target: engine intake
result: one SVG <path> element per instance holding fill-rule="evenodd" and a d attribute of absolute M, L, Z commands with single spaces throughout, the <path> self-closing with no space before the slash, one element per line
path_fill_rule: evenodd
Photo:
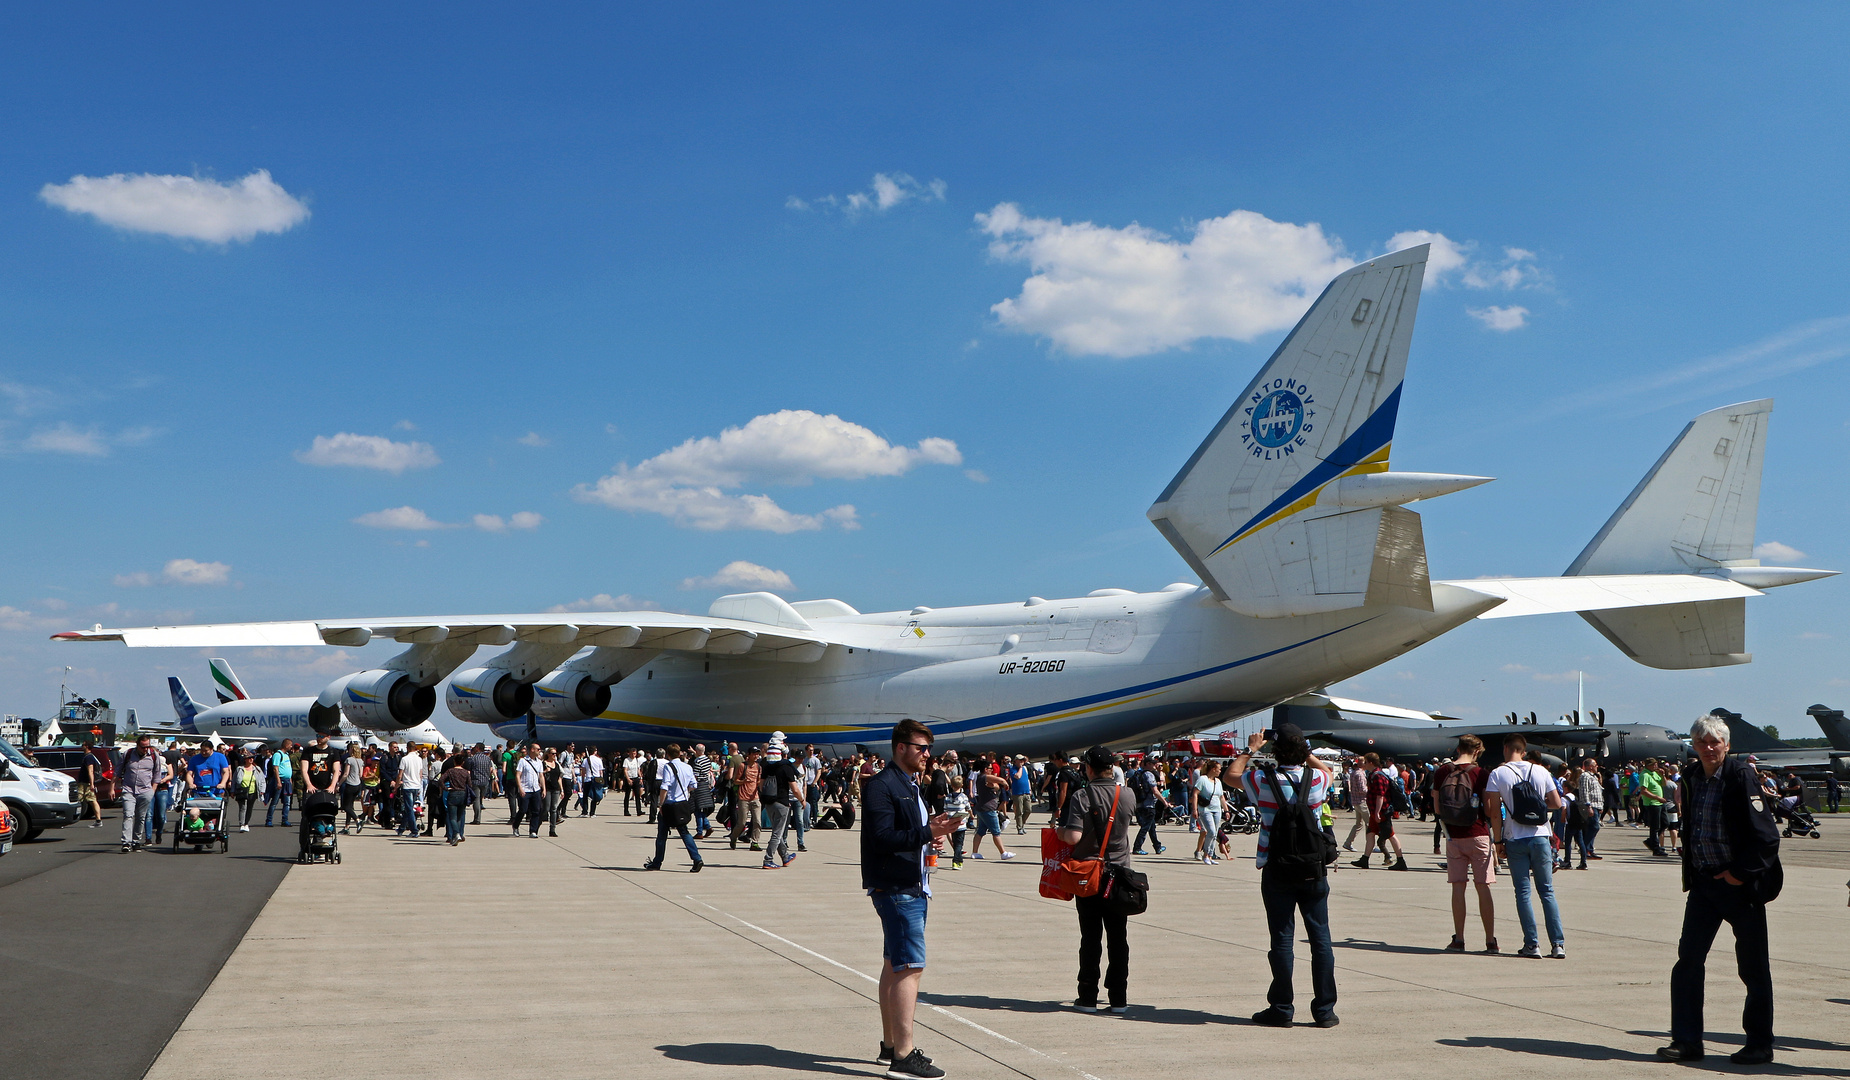
<path fill-rule="evenodd" d="M 531 709 L 539 718 L 560 722 L 576 722 L 599 716 L 610 707 L 611 684 L 596 682 L 587 671 L 565 668 L 550 673 L 532 687 Z"/>
<path fill-rule="evenodd" d="M 371 730 L 397 731 L 417 726 L 430 718 L 435 709 L 436 695 L 433 687 L 417 685 L 408 673 L 402 671 L 375 669 L 360 672 L 348 678 L 339 698 L 341 711 L 358 727 Z"/>
<path fill-rule="evenodd" d="M 459 719 L 484 724 L 497 724 L 521 718 L 535 705 L 535 691 L 532 683 L 521 681 L 506 670 L 490 667 L 480 667 L 459 672 L 453 676 L 446 694 L 446 703 L 451 713 Z"/>

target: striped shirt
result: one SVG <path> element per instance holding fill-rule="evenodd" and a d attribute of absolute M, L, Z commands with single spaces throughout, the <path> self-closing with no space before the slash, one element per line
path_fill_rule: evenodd
<path fill-rule="evenodd" d="M 1258 809 L 1262 820 L 1262 826 L 1258 838 L 1256 867 L 1262 868 L 1266 865 L 1271 827 L 1279 805 L 1266 774 L 1272 770 L 1252 767 L 1243 774 L 1242 783 L 1245 793 Z M 1312 769 L 1306 800 L 1313 809 L 1320 809 L 1325 801 L 1329 788 L 1329 777 L 1321 771 Z M 1276 769 L 1280 790 L 1287 801 L 1295 801 L 1297 786 L 1307 766 L 1297 766 Z"/>

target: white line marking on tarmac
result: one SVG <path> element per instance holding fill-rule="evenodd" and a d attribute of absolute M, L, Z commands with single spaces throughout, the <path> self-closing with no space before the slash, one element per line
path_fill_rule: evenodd
<path fill-rule="evenodd" d="M 867 974 L 705 902 L 685 893 L 685 898 L 737 922 L 741 925 L 869 982 L 878 984 L 878 978 Z M 996 1039 L 1024 1050 L 1071 1071 L 1086 1080 L 1101 1080 L 1095 1076 L 1026 1044 L 995 1031 L 942 1007 L 926 1003 L 928 1008 L 937 1013 Z"/>

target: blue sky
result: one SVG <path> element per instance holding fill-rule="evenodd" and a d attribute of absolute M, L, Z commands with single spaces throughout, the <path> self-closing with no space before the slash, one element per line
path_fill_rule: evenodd
<path fill-rule="evenodd" d="M 1824 4 L 1749 11 L 1712 5 L 1325 7 L 942 6 L 907 18 L 856 6 L 499 9 L 466 5 L 325 8 L 309 23 L 265 11 L 108 6 L 0 13 L 0 467 L 9 491 L 0 600 L 0 710 L 42 716 L 68 663 L 76 688 L 164 717 L 167 672 L 203 684 L 204 653 L 51 645 L 45 635 L 68 625 L 533 610 L 609 596 L 693 611 L 758 576 L 795 598 L 837 596 L 865 610 L 1162 587 L 1188 571 L 1142 514 L 1329 274 L 1412 230 L 1442 234 L 1458 256 L 1423 300 L 1394 453 L 1396 468 L 1497 475 L 1497 483 L 1421 507 L 1436 577 L 1561 571 L 1690 415 L 1741 399 L 1777 397 L 1758 537 L 1803 551 L 1806 565 L 1850 568 L 1844 500 L 1850 301 L 1841 288 L 1846 226 L 1845 10 Z M 1633 665 L 1573 615 L 1476 623 L 1339 689 L 1355 696 L 1472 716 L 1571 708 L 1576 669 L 1612 718 L 1677 724 L 1715 704 L 1809 735 L 1804 705 L 1850 700 L 1836 581 L 1783 591 L 1749 604 L 1749 667 L 1671 674 Z M 309 692 L 388 649 L 231 655 L 255 693 Z M 1034 276 L 1086 283 L 1077 295 L 1039 297 Z"/>

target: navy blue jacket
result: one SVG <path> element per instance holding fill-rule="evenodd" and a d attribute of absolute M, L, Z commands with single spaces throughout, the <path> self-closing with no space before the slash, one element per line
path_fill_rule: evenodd
<path fill-rule="evenodd" d="M 861 829 L 862 886 L 867 889 L 898 890 L 915 888 L 921 885 L 921 849 L 932 841 L 931 832 L 919 809 L 918 788 L 909 775 L 890 763 L 885 769 L 868 780 L 864 790 Z"/>

